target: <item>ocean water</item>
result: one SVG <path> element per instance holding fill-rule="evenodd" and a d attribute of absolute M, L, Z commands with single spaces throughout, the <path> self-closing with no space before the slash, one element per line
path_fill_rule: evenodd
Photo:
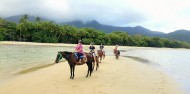
<path fill-rule="evenodd" d="M 157 48 L 159 49 L 151 49 L 153 50 L 147 49 L 141 49 L 129 50 L 125 53 L 122 54 L 126 56 L 137 57 L 142 58 L 154 63 L 155 64 L 160 65 L 157 67 L 169 75 L 173 78 L 179 83 L 181 84 L 181 88 L 185 90 L 186 94 L 190 94 L 190 59 L 190 50 L 186 49 L 161 49 Z"/>

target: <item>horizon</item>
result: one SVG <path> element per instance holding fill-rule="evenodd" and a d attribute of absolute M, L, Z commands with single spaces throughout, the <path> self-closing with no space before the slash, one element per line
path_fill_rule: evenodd
<path fill-rule="evenodd" d="M 98 22 L 102 24 L 123 27 L 130 27 L 141 26 L 153 31 L 157 31 L 161 32 L 168 33 L 178 30 L 184 29 L 185 30 L 190 30 L 189 24 L 190 20 L 190 6 L 188 5 L 188 1 L 190 4 L 190 1 L 184 0 L 179 0 L 181 1 L 175 0 L 172 1 L 168 0 L 162 0 L 158 1 L 152 0 L 121 0 L 117 1 L 111 0 L 103 0 L 105 1 L 97 0 L 90 0 L 92 1 L 84 0 L 56 0 L 56 2 L 51 0 L 35 0 L 31 1 L 25 0 L 13 0 L 15 1 L 7 0 L 1 0 L 0 3 L 0 16 L 4 18 L 17 15 L 26 14 L 33 16 L 38 16 L 46 19 L 50 19 L 56 22 L 66 22 L 78 20 L 85 22 L 95 20 Z M 36 11 L 31 11 L 34 10 Z"/>

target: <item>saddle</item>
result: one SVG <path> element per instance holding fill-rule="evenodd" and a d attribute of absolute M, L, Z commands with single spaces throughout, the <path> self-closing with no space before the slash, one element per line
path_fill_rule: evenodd
<path fill-rule="evenodd" d="M 79 57 L 78 58 L 77 53 L 74 53 L 75 57 L 77 60 L 77 65 L 81 65 L 85 63 L 86 63 L 87 59 L 85 55 L 83 55 Z M 81 59 L 81 61 L 78 60 Z"/>
<path fill-rule="evenodd" d="M 79 60 L 79 59 L 83 59 L 84 57 L 84 55 L 83 55 L 79 57 L 77 56 L 77 52 L 74 53 L 76 59 Z"/>
<path fill-rule="evenodd" d="M 114 53 L 118 55 L 120 55 L 120 51 L 115 49 L 114 48 Z"/>

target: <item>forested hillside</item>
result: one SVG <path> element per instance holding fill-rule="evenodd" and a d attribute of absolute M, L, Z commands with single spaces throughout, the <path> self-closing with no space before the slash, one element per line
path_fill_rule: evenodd
<path fill-rule="evenodd" d="M 81 38 L 84 44 L 88 44 L 92 42 L 95 44 L 100 44 L 102 43 L 108 45 L 113 45 L 117 44 L 119 45 L 134 46 L 155 47 L 164 47 L 179 48 L 181 47 L 186 48 L 190 48 L 190 46 L 188 43 L 179 41 L 156 37 L 149 37 L 141 35 L 128 35 L 128 33 L 124 32 L 119 32 L 115 31 L 111 33 L 105 33 L 101 31 L 91 28 L 77 28 L 73 26 L 67 25 L 59 25 L 52 22 L 45 21 L 41 21 L 41 17 L 37 17 L 34 22 L 32 22 L 28 21 L 28 17 L 29 16 L 25 15 L 19 20 L 19 23 L 17 24 L 13 22 L 9 22 L 1 18 L 0 21 L 0 40 L 3 41 L 22 41 L 33 42 L 54 43 L 77 43 L 77 41 Z"/>

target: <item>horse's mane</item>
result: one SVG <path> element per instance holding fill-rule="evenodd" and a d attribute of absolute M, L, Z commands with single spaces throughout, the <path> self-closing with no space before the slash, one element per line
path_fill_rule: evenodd
<path fill-rule="evenodd" d="M 64 53 L 68 55 L 68 54 L 72 54 L 72 52 L 64 51 L 60 51 L 57 53 Z"/>

